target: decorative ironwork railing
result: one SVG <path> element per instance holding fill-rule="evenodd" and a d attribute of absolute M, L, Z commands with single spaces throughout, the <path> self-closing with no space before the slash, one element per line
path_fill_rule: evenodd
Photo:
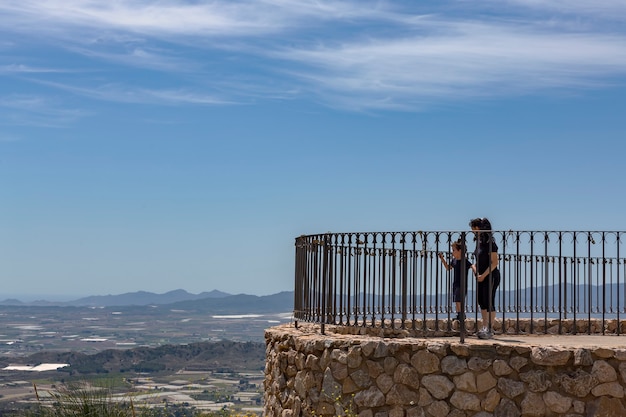
<path fill-rule="evenodd" d="M 300 236 L 296 240 L 294 317 L 301 321 L 344 326 L 410 326 L 417 322 L 425 327 L 428 319 L 451 321 L 454 316 L 451 272 L 444 268 L 438 257 L 441 252 L 449 261 L 452 243 L 460 240 L 467 248 L 467 257 L 472 263 L 475 233 L 464 231 L 417 231 L 409 232 L 336 233 Z M 520 320 L 530 320 L 531 325 L 541 319 L 547 333 L 548 322 L 558 322 L 558 332 L 562 333 L 561 322 L 574 321 L 573 333 L 576 333 L 576 321 L 588 322 L 587 333 L 591 333 L 591 321 L 601 321 L 603 334 L 606 321 L 613 320 L 619 324 L 622 316 L 626 314 L 626 265 L 621 238 L 626 232 L 604 231 L 492 231 L 492 238 L 497 245 L 501 281 L 496 294 L 495 308 L 499 320 L 516 320 L 515 332 L 520 332 Z M 467 279 L 467 297 L 462 308 L 468 317 L 480 318 L 475 299 L 477 282 L 470 270 Z M 618 324 L 615 334 L 623 332 Z"/>

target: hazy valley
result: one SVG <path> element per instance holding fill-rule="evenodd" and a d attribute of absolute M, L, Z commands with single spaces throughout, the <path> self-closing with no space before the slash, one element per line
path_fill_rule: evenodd
<path fill-rule="evenodd" d="M 284 292 L 268 296 L 237 295 L 215 298 L 193 299 L 166 304 L 118 305 L 115 299 L 108 299 L 114 305 L 82 306 L 0 305 L 0 357 L 20 357 L 44 350 L 49 351 L 74 351 L 86 353 L 94 353 L 109 348 L 152 347 L 164 345 L 223 340 L 263 342 L 263 332 L 265 328 L 290 320 L 294 293 Z"/>
<path fill-rule="evenodd" d="M 43 392 L 62 382 L 103 379 L 114 381 L 121 395 L 131 392 L 150 391 L 149 402 L 167 401 L 205 409 L 245 406 L 258 411 L 261 402 L 264 356 L 264 329 L 290 320 L 294 293 L 286 292 L 268 296 L 232 295 L 213 292 L 203 299 L 180 290 L 166 294 L 136 293 L 102 297 L 90 297 L 63 304 L 40 301 L 26 304 L 12 299 L 0 303 L 0 411 L 29 406 L 35 399 L 32 382 L 37 380 Z M 35 366 L 48 363 L 70 365 L 59 369 L 40 372 L 25 371 L 23 366 Z"/>

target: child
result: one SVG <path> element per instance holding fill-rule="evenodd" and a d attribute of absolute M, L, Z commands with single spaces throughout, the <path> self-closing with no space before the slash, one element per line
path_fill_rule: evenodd
<path fill-rule="evenodd" d="M 454 269 L 453 278 L 453 284 L 452 288 L 453 294 L 453 301 L 455 302 L 457 315 L 455 320 L 464 320 L 464 315 L 461 309 L 461 282 L 463 271 L 463 267 L 461 263 L 462 253 L 462 245 L 460 241 L 456 241 L 451 244 L 453 257 L 450 265 L 445 260 L 443 253 L 439 253 L 439 257 L 445 269 L 448 270 Z M 465 258 L 465 292 L 464 297 L 467 293 L 467 279 L 468 271 L 472 264 Z"/>

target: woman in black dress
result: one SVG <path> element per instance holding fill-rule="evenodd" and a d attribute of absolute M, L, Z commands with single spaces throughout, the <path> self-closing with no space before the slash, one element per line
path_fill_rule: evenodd
<path fill-rule="evenodd" d="M 498 248 L 493 237 L 491 223 L 487 218 L 478 218 L 470 221 L 470 227 L 475 233 L 477 242 L 475 252 L 475 263 L 471 266 L 477 280 L 477 297 L 479 306 L 481 310 L 482 322 L 482 328 L 477 334 L 479 338 L 489 339 L 493 337 L 493 332 L 492 327 L 496 317 L 495 306 L 495 294 L 500 282 L 500 273 L 498 267 Z"/>

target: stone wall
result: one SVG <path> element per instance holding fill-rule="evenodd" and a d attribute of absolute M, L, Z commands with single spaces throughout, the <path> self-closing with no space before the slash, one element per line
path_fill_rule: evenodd
<path fill-rule="evenodd" d="M 369 335 L 341 334 L 328 325 L 323 336 L 318 326 L 308 324 L 295 326 L 287 324 L 266 330 L 265 417 L 357 416 L 362 417 L 437 417 L 536 416 L 591 417 L 626 416 L 625 388 L 626 384 L 626 348 L 566 348 L 554 346 L 534 346 L 494 340 L 482 341 L 472 338 L 461 344 L 457 338 L 428 339 L 409 337 L 383 338 Z"/>

